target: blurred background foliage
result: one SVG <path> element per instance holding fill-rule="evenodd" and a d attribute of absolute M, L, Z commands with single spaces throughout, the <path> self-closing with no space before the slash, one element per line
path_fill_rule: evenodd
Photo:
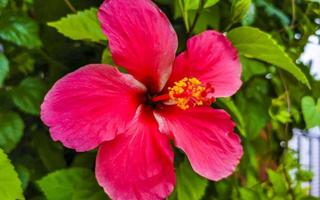
<path fill-rule="evenodd" d="M 310 35 L 314 35 L 319 28 L 320 20 L 320 0 L 163 0 L 155 1 L 168 16 L 178 34 L 179 40 L 179 52 L 184 49 L 187 38 L 207 29 L 215 29 L 226 34 L 238 50 L 243 68 L 242 79 L 244 83 L 240 91 L 231 98 L 218 100 L 214 106 L 229 110 L 237 124 L 237 132 L 241 135 L 245 153 L 238 168 L 232 176 L 220 182 L 210 182 L 194 173 L 184 155 L 177 149 L 175 166 L 177 175 L 177 185 L 169 200 L 229 199 L 278 199 L 307 200 L 316 198 L 308 196 L 308 188 L 303 188 L 302 183 L 312 180 L 312 173 L 304 170 L 298 165 L 296 153 L 288 148 L 288 141 L 292 136 L 292 127 L 306 129 L 320 125 L 320 83 L 310 73 L 310 67 L 296 61 L 302 53 Z M 48 131 L 39 118 L 39 107 L 45 94 L 55 81 L 67 73 L 89 63 L 113 63 L 108 49 L 107 40 L 102 33 L 96 15 L 97 9 L 103 0 L 0 0 L 0 200 L 26 199 L 35 200 L 45 199 L 52 200 L 93 200 L 108 199 L 94 179 L 94 162 L 96 152 L 76 153 L 51 140 Z"/>

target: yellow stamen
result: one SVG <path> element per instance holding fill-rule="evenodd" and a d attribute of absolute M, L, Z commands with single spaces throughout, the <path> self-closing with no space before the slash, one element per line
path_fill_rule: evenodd
<path fill-rule="evenodd" d="M 210 85 L 204 86 L 201 82 L 201 81 L 194 77 L 190 78 L 186 77 L 180 80 L 181 81 L 174 82 L 174 86 L 168 88 L 169 92 L 169 95 L 170 99 L 174 101 L 178 107 L 184 110 L 185 110 L 191 107 L 206 105 L 211 104 L 214 100 L 214 99 L 210 94 L 214 91 L 212 87 Z"/>

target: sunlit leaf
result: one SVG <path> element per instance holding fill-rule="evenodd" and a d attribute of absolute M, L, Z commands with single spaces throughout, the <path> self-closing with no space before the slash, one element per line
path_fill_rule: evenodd
<path fill-rule="evenodd" d="M 316 103 L 313 98 L 309 96 L 305 96 L 302 100 L 301 105 L 305 123 L 306 123 L 306 128 L 308 128 L 308 129 L 316 126 L 320 126 L 320 97 L 318 100 L 316 105 Z"/>
<path fill-rule="evenodd" d="M 24 200 L 23 193 L 20 180 L 19 179 L 17 173 L 14 168 L 7 156 L 3 151 L 4 150 L 0 149 L 0 195 L 1 199 L 6 200 Z"/>
<path fill-rule="evenodd" d="M 253 58 L 264 61 L 268 63 L 272 64 L 281 68 L 292 74 L 296 79 L 300 81 L 306 85 L 310 88 L 310 84 L 304 73 L 302 72 L 300 68 L 296 66 L 292 60 L 280 45 L 276 43 L 276 42 L 269 34 L 262 31 L 256 28 L 248 27 L 239 27 L 241 28 L 236 28 L 232 30 L 228 33 L 228 37 L 232 42 L 234 46 L 238 49 L 239 54 L 245 56 L 249 58 Z"/>
<path fill-rule="evenodd" d="M 256 8 L 255 4 L 251 4 L 249 9 L 245 15 L 242 19 L 241 21 L 242 25 L 247 26 L 249 26 L 253 24 L 255 20 L 257 14 L 256 13 Z"/>
<path fill-rule="evenodd" d="M 231 12 L 231 21 L 234 23 L 238 22 L 246 15 L 249 10 L 251 3 L 252 3 L 251 0 L 234 0 L 232 1 Z"/>
<path fill-rule="evenodd" d="M 244 188 L 240 188 L 239 190 L 241 198 L 244 200 L 249 200 L 253 199 L 252 200 L 257 198 L 257 194 L 252 190 L 251 190 Z"/>
<path fill-rule="evenodd" d="M 102 54 L 101 63 L 105 64 L 114 65 L 113 59 L 110 51 L 107 47 L 103 52 Z"/>
<path fill-rule="evenodd" d="M 203 0 L 184 0 L 185 8 L 188 10 L 195 10 L 199 8 L 200 2 Z M 207 8 L 212 6 L 219 2 L 221 0 L 206 0 L 204 8 Z"/>
<path fill-rule="evenodd" d="M 76 40 L 90 40 L 96 42 L 106 40 L 106 37 L 102 32 L 97 16 L 97 9 L 95 8 L 91 8 L 91 9 L 80 11 L 74 14 L 70 14 L 65 17 L 64 17 L 57 21 L 53 22 L 49 22 L 48 25 L 55 28 L 62 34 L 71 39 Z"/>
<path fill-rule="evenodd" d="M 273 188 L 276 194 L 282 195 L 286 195 L 287 193 L 288 187 L 286 182 L 285 179 L 281 173 L 273 171 L 273 170 L 270 169 L 267 171 L 269 179 L 273 186 Z"/>

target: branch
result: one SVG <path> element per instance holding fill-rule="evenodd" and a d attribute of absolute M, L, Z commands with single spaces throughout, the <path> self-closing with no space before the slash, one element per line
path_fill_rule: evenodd
<path fill-rule="evenodd" d="M 288 185 L 288 191 L 290 195 L 292 200 L 296 200 L 296 197 L 294 191 L 292 187 L 292 184 L 289 172 L 287 170 L 285 165 L 283 165 L 282 168 L 284 175 L 286 181 Z M 287 105 L 287 109 L 290 114 L 291 114 L 291 102 L 290 95 L 287 84 L 285 81 L 283 74 L 281 70 L 279 70 L 279 72 L 280 78 L 285 90 Z M 286 123 L 285 128 L 285 148 L 286 152 L 288 148 L 288 142 L 289 138 L 288 131 L 288 123 Z M 283 155 L 285 155 L 284 153 Z"/>
<path fill-rule="evenodd" d="M 291 27 L 293 27 L 295 23 L 296 19 L 296 11 L 295 4 L 295 0 L 291 0 L 292 8 L 292 16 Z"/>
<path fill-rule="evenodd" d="M 76 13 L 77 11 L 75 7 L 74 7 L 70 1 L 71 0 L 64 0 L 65 2 L 72 12 Z"/>
<path fill-rule="evenodd" d="M 207 0 L 200 0 L 198 9 L 197 9 L 195 17 L 189 31 L 187 35 L 189 36 L 187 37 L 190 37 L 195 27 L 200 16 L 202 11 L 204 8 L 206 1 Z"/>

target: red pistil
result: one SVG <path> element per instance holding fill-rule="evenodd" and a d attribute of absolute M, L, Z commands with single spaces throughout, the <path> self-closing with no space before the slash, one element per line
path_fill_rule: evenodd
<path fill-rule="evenodd" d="M 169 94 L 164 94 L 162 95 L 156 96 L 151 99 L 152 102 L 156 102 L 170 100 L 170 98 Z"/>

